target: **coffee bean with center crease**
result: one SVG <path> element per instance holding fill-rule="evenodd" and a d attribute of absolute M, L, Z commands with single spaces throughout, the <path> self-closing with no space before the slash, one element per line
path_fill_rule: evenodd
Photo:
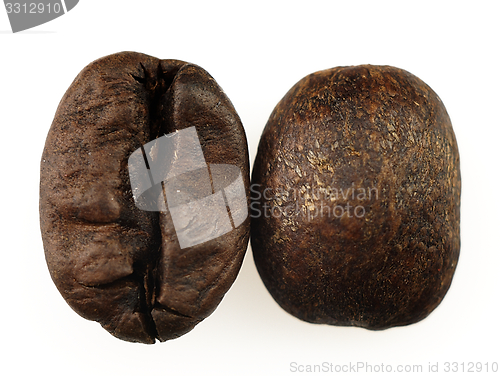
<path fill-rule="evenodd" d="M 40 205 L 41 229 L 46 259 L 52 279 L 68 304 L 83 317 L 97 321 L 114 336 L 127 341 L 149 343 L 176 338 L 186 333 L 213 312 L 235 279 L 246 251 L 249 234 L 249 217 L 231 231 L 202 243 L 186 247 L 180 247 L 170 209 L 154 211 L 141 210 L 135 205 L 127 163 L 132 153 L 158 137 L 194 127 L 207 165 L 235 165 L 241 171 L 244 202 L 243 215 L 247 212 L 249 183 L 249 163 L 246 137 L 240 120 L 232 104 L 211 76 L 199 66 L 176 60 L 162 60 L 136 52 L 122 52 L 99 59 L 89 65 L 78 75 L 61 100 L 47 138 L 41 162 Z M 224 205 L 226 215 L 231 210 Z"/>
<path fill-rule="evenodd" d="M 271 115 L 262 135 L 252 174 L 252 248 L 256 265 L 264 283 L 279 305 L 293 315 L 307 322 L 381 329 L 415 323 L 430 314 L 442 300 L 450 286 L 458 260 L 460 244 L 460 176 L 458 147 L 449 117 L 441 100 L 431 88 L 412 74 L 393 66 L 366 66 L 339 67 L 314 73 L 299 81 L 278 104 Z"/>

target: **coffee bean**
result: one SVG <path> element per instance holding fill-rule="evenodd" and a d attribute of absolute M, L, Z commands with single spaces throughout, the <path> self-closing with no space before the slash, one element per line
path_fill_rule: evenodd
<path fill-rule="evenodd" d="M 459 215 L 461 185 L 458 148 L 450 120 L 443 103 L 432 89 L 412 74 L 392 66 L 365 66 L 334 68 L 309 75 L 297 83 L 276 106 L 262 134 L 252 176 L 252 249 L 258 271 L 270 293 L 284 310 L 307 322 L 381 329 L 414 323 L 426 317 L 440 303 L 450 286 L 459 256 Z"/>
<path fill-rule="evenodd" d="M 161 60 L 140 53 L 122 52 L 102 58 L 90 64 L 78 75 L 61 100 L 47 138 L 41 162 L 40 207 L 41 229 L 46 259 L 53 281 L 68 304 L 83 317 L 97 321 L 114 336 L 127 341 L 148 343 L 176 338 L 186 333 L 214 311 L 238 273 L 247 247 L 250 222 L 248 218 L 249 164 L 246 137 L 240 120 L 232 104 L 211 76 L 199 66 L 176 60 Z M 159 183 L 150 192 L 159 194 L 150 201 L 134 194 L 131 178 L 140 185 L 140 175 L 151 176 L 164 170 L 176 178 Z M 232 167 L 236 183 L 224 180 L 224 166 Z M 230 231 L 223 234 L 220 229 L 223 222 Z M 218 209 L 206 216 L 207 206 Z M 169 159 L 160 160 L 161 153 L 169 153 Z M 156 201 L 165 207 L 151 208 Z M 187 246 L 180 246 L 181 234 Z M 167 150 L 161 150 L 162 145 L 171 145 Z M 176 205 L 166 205 L 165 198 Z M 199 164 L 194 171 L 193 160 Z M 182 193 L 180 187 L 189 188 Z"/>

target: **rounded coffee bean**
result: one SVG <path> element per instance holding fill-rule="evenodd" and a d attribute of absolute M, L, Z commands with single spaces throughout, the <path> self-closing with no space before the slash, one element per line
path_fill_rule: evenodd
<path fill-rule="evenodd" d="M 262 134 L 252 175 L 252 247 L 256 266 L 268 290 L 284 310 L 307 322 L 381 329 L 414 323 L 424 318 L 440 303 L 450 286 L 459 256 L 460 180 L 458 148 L 450 120 L 443 103 L 432 89 L 414 75 L 393 66 L 365 66 L 334 68 L 309 75 L 297 83 L 276 106 Z"/>
<path fill-rule="evenodd" d="M 41 163 L 40 206 L 41 229 L 47 263 L 53 280 L 63 297 L 74 310 L 87 319 L 97 321 L 114 336 L 127 341 L 152 343 L 182 336 L 214 311 L 238 273 L 247 247 L 250 221 L 248 217 L 249 165 L 246 137 L 240 120 L 232 104 L 211 76 L 199 66 L 176 60 L 163 60 L 133 52 L 122 52 L 102 58 L 88 65 L 75 79 L 60 102 L 46 141 Z M 159 194 L 150 201 L 138 195 L 131 183 L 132 176 L 140 186 L 141 178 L 165 172 L 175 177 L 148 191 Z M 235 185 L 225 181 L 223 166 L 233 167 Z M 181 193 L 186 184 L 200 182 L 204 181 Z M 206 214 L 208 206 L 221 209 Z M 165 206 L 151 209 L 151 203 Z M 142 163 L 131 166 L 131 160 Z M 225 224 L 226 234 L 219 230 Z M 196 172 L 192 161 L 198 162 Z M 181 234 L 185 247 L 180 245 Z"/>

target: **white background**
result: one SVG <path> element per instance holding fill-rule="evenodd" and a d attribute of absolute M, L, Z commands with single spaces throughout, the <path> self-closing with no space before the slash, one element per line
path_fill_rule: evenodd
<path fill-rule="evenodd" d="M 441 375 L 447 362 L 483 362 L 500 362 L 499 243 L 499 136 L 499 3 L 495 1 L 442 2 L 282 1 L 154 1 L 82 0 L 72 11 L 56 20 L 24 32 L 12 34 L 5 10 L 0 7 L 0 119 L 2 128 L 1 173 L 1 333 L 0 372 L 5 375 L 49 374 L 56 375 L 271 375 L 307 374 L 293 371 L 292 361 L 300 365 L 331 363 L 335 365 L 366 362 L 373 366 L 422 365 L 425 374 L 430 363 L 438 363 Z M 45 139 L 60 98 L 81 69 L 94 59 L 123 50 L 139 51 L 161 58 L 175 58 L 196 63 L 211 73 L 233 102 L 246 128 L 252 162 L 261 132 L 272 110 L 289 88 L 304 76 L 315 71 L 341 65 L 388 64 L 408 70 L 428 83 L 443 99 L 452 120 L 460 148 L 463 186 L 462 196 L 461 255 L 453 283 L 441 305 L 429 317 L 417 324 L 376 332 L 360 329 L 307 324 L 287 314 L 273 300 L 258 277 L 249 247 L 240 275 L 216 311 L 188 334 L 176 340 L 152 345 L 132 344 L 115 339 L 96 323 L 84 320 L 71 310 L 54 287 L 45 264 L 38 218 L 39 163 Z"/>

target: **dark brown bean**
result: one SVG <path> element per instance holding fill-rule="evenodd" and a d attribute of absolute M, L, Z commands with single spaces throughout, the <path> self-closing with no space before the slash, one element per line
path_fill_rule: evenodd
<path fill-rule="evenodd" d="M 102 58 L 88 65 L 76 78 L 61 100 L 47 138 L 41 162 L 40 207 L 41 229 L 47 262 L 52 278 L 63 297 L 74 310 L 87 319 L 97 321 L 114 336 L 127 341 L 153 343 L 157 339 L 163 341 L 181 336 L 213 312 L 233 282 L 239 270 L 247 247 L 250 222 L 248 218 L 233 230 L 217 238 L 189 247 L 180 248 L 170 210 L 146 211 L 135 206 L 129 175 L 128 160 L 132 153 L 158 137 L 194 126 L 206 161 L 210 165 L 234 165 L 241 171 L 246 199 L 242 216 L 247 212 L 249 183 L 249 164 L 246 137 L 240 120 L 232 104 L 211 76 L 198 66 L 177 60 L 163 60 L 133 52 L 122 52 Z M 223 211 L 228 216 L 229 207 L 224 206 Z M 180 177 L 175 184 L 184 182 Z M 149 157 L 156 158 L 152 150 Z"/>
<path fill-rule="evenodd" d="M 414 323 L 426 317 L 441 301 L 449 288 L 459 257 L 459 211 L 461 186 L 458 149 L 450 119 L 439 97 L 422 81 L 406 71 L 390 66 L 367 66 L 335 68 L 311 74 L 297 83 L 276 106 L 262 134 L 252 176 L 252 249 L 257 268 L 270 293 L 286 311 L 307 322 L 358 326 L 370 329 L 381 329 Z"/>

